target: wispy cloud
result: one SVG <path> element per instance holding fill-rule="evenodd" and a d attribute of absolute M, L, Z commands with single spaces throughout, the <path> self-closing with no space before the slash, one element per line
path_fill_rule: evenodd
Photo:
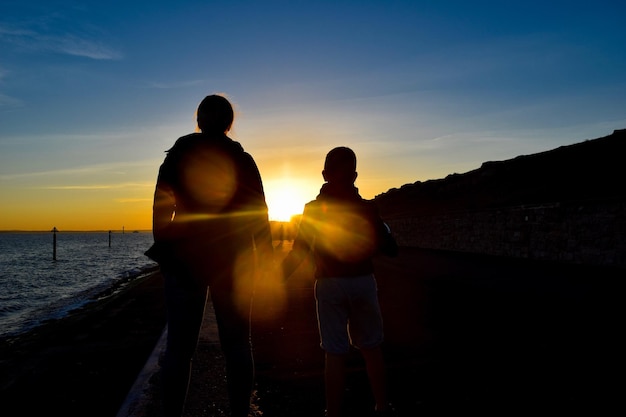
<path fill-rule="evenodd" d="M 51 49 L 57 52 L 64 53 L 69 55 L 80 56 L 97 60 L 118 60 L 122 58 L 122 54 L 119 52 L 99 42 L 78 37 L 78 36 L 67 34 L 60 37 L 46 37 L 42 39 Z"/>
<path fill-rule="evenodd" d="M 17 27 L 11 27 L 0 23 L 0 42 L 16 46 L 16 47 L 37 52 L 42 51 L 83 57 L 98 60 L 120 60 L 123 56 L 120 52 L 89 35 L 69 32 L 57 34 L 52 33 L 41 30 Z"/>
<path fill-rule="evenodd" d="M 19 99 L 0 93 L 0 110 L 10 108 L 22 107 L 23 105 L 23 101 Z"/>
<path fill-rule="evenodd" d="M 191 87 L 203 84 L 206 81 L 202 80 L 186 80 L 188 81 L 164 82 L 153 82 L 147 83 L 147 88 L 164 89 L 174 89 L 178 88 Z"/>
<path fill-rule="evenodd" d="M 39 187 L 40 189 L 53 190 L 102 190 L 123 189 L 130 188 L 134 189 L 139 188 L 151 188 L 155 185 L 152 183 L 145 182 L 143 183 L 130 183 L 108 184 L 97 184 L 75 185 L 69 185 L 47 186 Z"/>
<path fill-rule="evenodd" d="M 105 164 L 96 164 L 88 166 L 69 168 L 15 173 L 4 174 L 0 174 L 0 180 L 6 181 L 13 180 L 35 178 L 43 177 L 48 179 L 53 178 L 73 176 L 83 178 L 92 175 L 123 175 L 129 170 L 142 167 L 151 166 L 150 162 L 142 161 L 131 162 L 124 162 Z"/>
<path fill-rule="evenodd" d="M 113 200 L 116 202 L 126 204 L 142 203 L 147 202 L 151 202 L 154 200 L 151 198 L 121 198 Z"/>
<path fill-rule="evenodd" d="M 7 95 L 0 92 L 0 110 L 8 108 L 22 107 L 23 103 L 22 101 L 16 98 Z M 0 87 L 9 73 L 10 72 L 6 70 L 0 66 Z"/>

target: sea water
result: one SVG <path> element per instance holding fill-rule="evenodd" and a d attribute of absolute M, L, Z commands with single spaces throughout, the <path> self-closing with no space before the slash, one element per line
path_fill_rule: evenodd
<path fill-rule="evenodd" d="M 143 254 L 153 242 L 151 232 L 116 233 L 102 232 L 63 232 L 51 233 L 7 232 L 0 234 L 0 338 L 17 335 L 27 331 L 47 320 L 61 318 L 73 309 L 83 306 L 105 290 L 154 268 L 156 264 Z M 56 257 L 53 251 L 56 245 Z"/>

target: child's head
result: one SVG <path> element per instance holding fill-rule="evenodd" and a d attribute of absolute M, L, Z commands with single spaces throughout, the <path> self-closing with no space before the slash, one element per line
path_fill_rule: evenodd
<path fill-rule="evenodd" d="M 334 183 L 353 184 L 357 177 L 356 164 L 356 155 L 350 148 L 344 147 L 336 147 L 328 153 L 325 160 L 324 169 L 322 173 L 325 180 L 330 183 Z"/>

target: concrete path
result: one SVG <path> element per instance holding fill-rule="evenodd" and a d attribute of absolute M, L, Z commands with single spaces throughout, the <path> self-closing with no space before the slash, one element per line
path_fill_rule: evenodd
<path fill-rule="evenodd" d="M 624 352 L 620 334 L 624 288 L 623 271 L 415 249 L 403 248 L 396 259 L 376 259 L 376 274 L 386 331 L 384 350 L 387 361 L 390 394 L 402 416 L 455 415 L 477 413 L 488 415 L 536 414 L 539 410 L 563 415 L 583 410 L 595 415 L 621 407 L 621 393 L 614 382 L 621 378 L 616 366 Z M 319 347 L 312 279 L 305 265 L 285 286 L 266 285 L 258 290 L 253 307 L 253 341 L 257 371 L 258 404 L 265 417 L 311 417 L 323 415 L 323 353 Z M 214 403 L 215 390 L 224 386 L 223 376 L 208 364 L 220 363 L 216 331 L 209 307 L 199 350 L 199 368 L 192 385 L 200 391 L 189 398 L 194 417 L 226 416 L 223 406 Z M 162 348 L 160 341 L 117 417 L 159 417 L 145 412 L 155 403 L 150 387 Z M 349 376 L 345 399 L 347 416 L 364 416 L 372 401 L 362 360 L 355 350 L 349 357 Z"/>

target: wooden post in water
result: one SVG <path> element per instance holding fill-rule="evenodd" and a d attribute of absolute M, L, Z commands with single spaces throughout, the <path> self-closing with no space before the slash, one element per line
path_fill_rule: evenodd
<path fill-rule="evenodd" d="M 111 234 L 112 234 L 111 230 L 109 230 L 108 235 L 108 246 L 111 247 Z"/>
<path fill-rule="evenodd" d="M 52 227 L 54 228 L 50 231 L 53 233 L 53 261 L 56 261 L 56 254 L 57 238 L 56 234 L 58 230 L 57 229 L 56 227 Z"/>

